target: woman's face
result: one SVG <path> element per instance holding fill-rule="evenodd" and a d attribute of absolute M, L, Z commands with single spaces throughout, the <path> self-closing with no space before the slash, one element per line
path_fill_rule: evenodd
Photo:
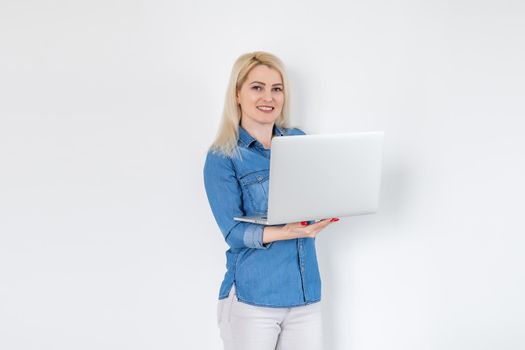
<path fill-rule="evenodd" d="M 241 88 L 237 93 L 237 101 L 240 105 L 242 113 L 242 119 L 246 118 L 245 122 L 254 122 L 260 124 L 273 124 L 281 113 L 284 101 L 284 96 L 282 79 L 280 73 L 276 70 L 263 65 L 258 65 L 251 70 Z M 263 108 L 265 107 L 273 107 L 271 108 Z"/>

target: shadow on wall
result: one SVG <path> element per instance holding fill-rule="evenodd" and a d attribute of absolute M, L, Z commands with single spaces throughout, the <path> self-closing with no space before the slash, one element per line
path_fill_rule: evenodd
<path fill-rule="evenodd" d="M 354 253 L 358 251 L 360 238 L 365 237 L 375 236 L 379 239 L 390 232 L 400 232 L 396 229 L 408 216 L 408 199 L 410 190 L 407 184 L 411 182 L 410 168 L 408 164 L 390 163 L 384 161 L 378 214 L 342 218 L 340 222 L 321 233 L 317 240 L 317 249 L 322 281 L 323 325 L 325 348 L 334 350 L 342 349 L 341 344 L 351 343 L 352 334 L 338 334 L 342 331 L 354 329 L 351 323 L 353 319 L 351 310 L 341 307 L 341 305 L 355 305 L 354 283 L 353 276 L 350 274 Z M 339 303 L 342 299 L 345 303 Z M 344 342 L 342 338 L 348 338 Z"/>

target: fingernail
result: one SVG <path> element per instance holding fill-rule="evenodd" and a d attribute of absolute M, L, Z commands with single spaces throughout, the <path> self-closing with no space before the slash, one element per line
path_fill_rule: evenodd
<path fill-rule="evenodd" d="M 340 220 L 339 218 L 333 218 L 329 221 L 332 222 L 336 222 Z"/>
<path fill-rule="evenodd" d="M 303 226 L 307 226 L 308 224 L 308 222 L 306 221 L 302 221 L 300 224 Z"/>

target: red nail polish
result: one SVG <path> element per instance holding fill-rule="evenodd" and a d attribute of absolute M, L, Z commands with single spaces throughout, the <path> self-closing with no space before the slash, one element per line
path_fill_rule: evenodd
<path fill-rule="evenodd" d="M 339 218 L 333 218 L 329 221 L 334 222 L 336 222 L 340 220 Z"/>
<path fill-rule="evenodd" d="M 308 224 L 308 222 L 306 221 L 302 221 L 300 224 L 303 226 L 307 226 Z"/>

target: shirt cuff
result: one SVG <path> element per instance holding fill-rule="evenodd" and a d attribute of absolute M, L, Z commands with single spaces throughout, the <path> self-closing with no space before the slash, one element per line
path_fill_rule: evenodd
<path fill-rule="evenodd" d="M 251 248 L 260 249 L 268 249 L 272 243 L 263 244 L 263 234 L 264 226 L 256 224 L 250 224 L 245 228 L 244 239 L 244 243 L 247 247 Z"/>

